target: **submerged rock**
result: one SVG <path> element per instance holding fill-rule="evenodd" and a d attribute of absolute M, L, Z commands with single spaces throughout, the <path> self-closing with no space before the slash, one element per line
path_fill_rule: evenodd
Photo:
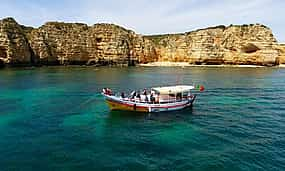
<path fill-rule="evenodd" d="M 13 18 L 7 18 L 0 21 L 0 61 L 5 64 L 16 65 L 121 65 L 128 66 L 140 63 L 159 62 L 186 62 L 192 64 L 198 64 L 217 65 L 221 64 L 258 65 L 276 65 L 280 63 L 284 63 L 284 47 L 278 44 L 271 31 L 268 27 L 258 24 L 236 26 L 232 25 L 227 27 L 223 26 L 213 27 L 180 34 L 174 34 L 147 36 L 139 35 L 132 31 L 113 24 L 97 24 L 90 26 L 85 24 L 75 23 L 49 22 L 38 28 L 27 27 L 19 25 Z"/>

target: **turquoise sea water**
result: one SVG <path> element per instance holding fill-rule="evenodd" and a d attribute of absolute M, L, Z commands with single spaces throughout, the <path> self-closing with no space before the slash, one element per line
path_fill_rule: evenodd
<path fill-rule="evenodd" d="M 269 68 L 202 68 L 198 67 L 184 68 L 160 68 L 156 67 L 110 68 L 71 67 L 49 68 L 7 69 L 0 70 L 0 171 L 19 170 L 23 171 L 36 170 L 134 170 L 231 170 L 285 170 L 285 69 Z M 206 89 L 203 93 L 198 95 L 193 108 L 170 113 L 146 114 L 110 111 L 99 93 L 103 87 L 109 87 L 118 91 L 129 90 L 161 85 L 169 85 L 177 83 L 190 84 L 194 83 L 204 85 Z"/>

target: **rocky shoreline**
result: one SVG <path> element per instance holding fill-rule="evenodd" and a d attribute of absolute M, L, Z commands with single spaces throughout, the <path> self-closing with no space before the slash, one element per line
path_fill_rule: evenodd
<path fill-rule="evenodd" d="M 265 67 L 267 66 L 251 65 L 223 65 L 225 64 L 217 65 L 199 65 L 191 64 L 184 62 L 154 62 L 152 63 L 142 64 L 138 64 L 139 66 L 146 67 L 231 67 L 248 68 L 256 68 Z M 279 66 L 282 67 L 282 65 Z"/>
<path fill-rule="evenodd" d="M 136 65 L 147 66 L 163 66 L 167 65 L 174 66 L 245 66 L 251 65 L 258 66 L 276 66 L 285 64 L 285 45 L 278 43 L 269 27 L 259 24 L 241 25 L 219 26 L 202 29 L 178 34 L 154 35 L 149 36 L 137 34 L 135 32 L 113 24 L 97 24 L 90 26 L 84 24 L 76 23 L 49 22 L 38 28 L 27 27 L 19 24 L 12 18 L 0 19 L 0 66 L 27 66 L 60 65 L 91 65 L 100 66 L 104 65 L 125 66 L 132 66 Z"/>

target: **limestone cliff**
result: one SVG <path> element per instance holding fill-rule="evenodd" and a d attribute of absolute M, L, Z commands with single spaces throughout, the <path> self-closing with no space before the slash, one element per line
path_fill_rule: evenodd
<path fill-rule="evenodd" d="M 157 60 L 155 49 L 151 41 L 144 38 L 140 35 L 134 33 L 134 32 L 113 24 L 96 24 L 92 26 L 87 26 L 86 24 L 74 23 L 49 22 L 42 26 L 35 29 L 30 27 L 20 26 L 13 18 L 8 18 L 0 21 L 0 63 L 9 64 L 30 64 L 45 65 L 88 64 L 111 65 L 134 65 L 139 62 L 152 62 Z"/>
<path fill-rule="evenodd" d="M 277 63 L 276 59 L 279 54 L 278 50 L 274 48 L 277 43 L 270 29 L 263 25 L 255 24 L 256 25 L 228 26 L 230 27 L 220 26 L 179 34 L 166 35 L 154 36 L 145 36 L 154 42 L 155 42 L 159 57 L 158 61 L 188 62 L 195 64 L 242 64 L 265 65 L 274 65 Z"/>
<path fill-rule="evenodd" d="M 30 64 L 32 59 L 31 60 L 32 56 L 29 44 L 25 36 L 23 28 L 12 18 L 5 18 L 7 19 L 0 20 L 0 59 L 0 63 L 19 64 Z"/>
<path fill-rule="evenodd" d="M 279 64 L 285 64 L 285 44 L 278 44 L 276 48 L 279 50 L 279 54 L 278 61 Z"/>
<path fill-rule="evenodd" d="M 96 24 L 90 27 L 84 24 L 50 22 L 37 29 L 34 29 L 29 35 L 29 42 L 38 61 L 42 64 L 99 64 L 106 65 L 104 64 L 119 65 L 133 65 L 138 62 L 139 58 L 148 58 L 152 52 L 145 48 L 150 45 L 144 44 L 144 39 L 133 32 L 112 24 Z"/>
<path fill-rule="evenodd" d="M 73 23 L 49 22 L 38 28 L 25 27 L 20 25 L 12 18 L 7 18 L 0 21 L 0 64 L 10 64 L 15 65 L 20 64 L 43 65 L 91 64 L 106 65 L 134 65 L 138 63 L 145 63 L 158 61 L 187 62 L 194 64 L 242 64 L 265 65 L 274 65 L 285 62 L 284 57 L 284 46 L 278 44 L 271 31 L 268 27 L 259 24 L 236 26 L 232 25 L 227 27 L 220 26 L 193 31 L 180 34 L 175 34 L 148 36 L 139 35 L 132 31 L 113 24 L 97 24 L 90 26 L 85 24 Z"/>

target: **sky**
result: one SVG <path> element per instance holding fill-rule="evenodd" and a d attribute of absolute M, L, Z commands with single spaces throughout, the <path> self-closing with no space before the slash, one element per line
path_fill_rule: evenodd
<path fill-rule="evenodd" d="M 11 17 L 15 18 L 18 23 L 29 26 L 38 27 L 49 21 L 80 22 L 92 25 L 96 23 L 113 23 L 135 31 L 140 34 L 152 34 L 175 33 L 185 32 L 201 28 L 219 25 L 242 24 L 260 23 L 269 26 L 272 30 L 274 35 L 279 42 L 285 43 L 285 24 L 284 20 L 285 12 L 285 0 L 192 0 L 1 0 L 0 11 L 0 18 Z"/>

